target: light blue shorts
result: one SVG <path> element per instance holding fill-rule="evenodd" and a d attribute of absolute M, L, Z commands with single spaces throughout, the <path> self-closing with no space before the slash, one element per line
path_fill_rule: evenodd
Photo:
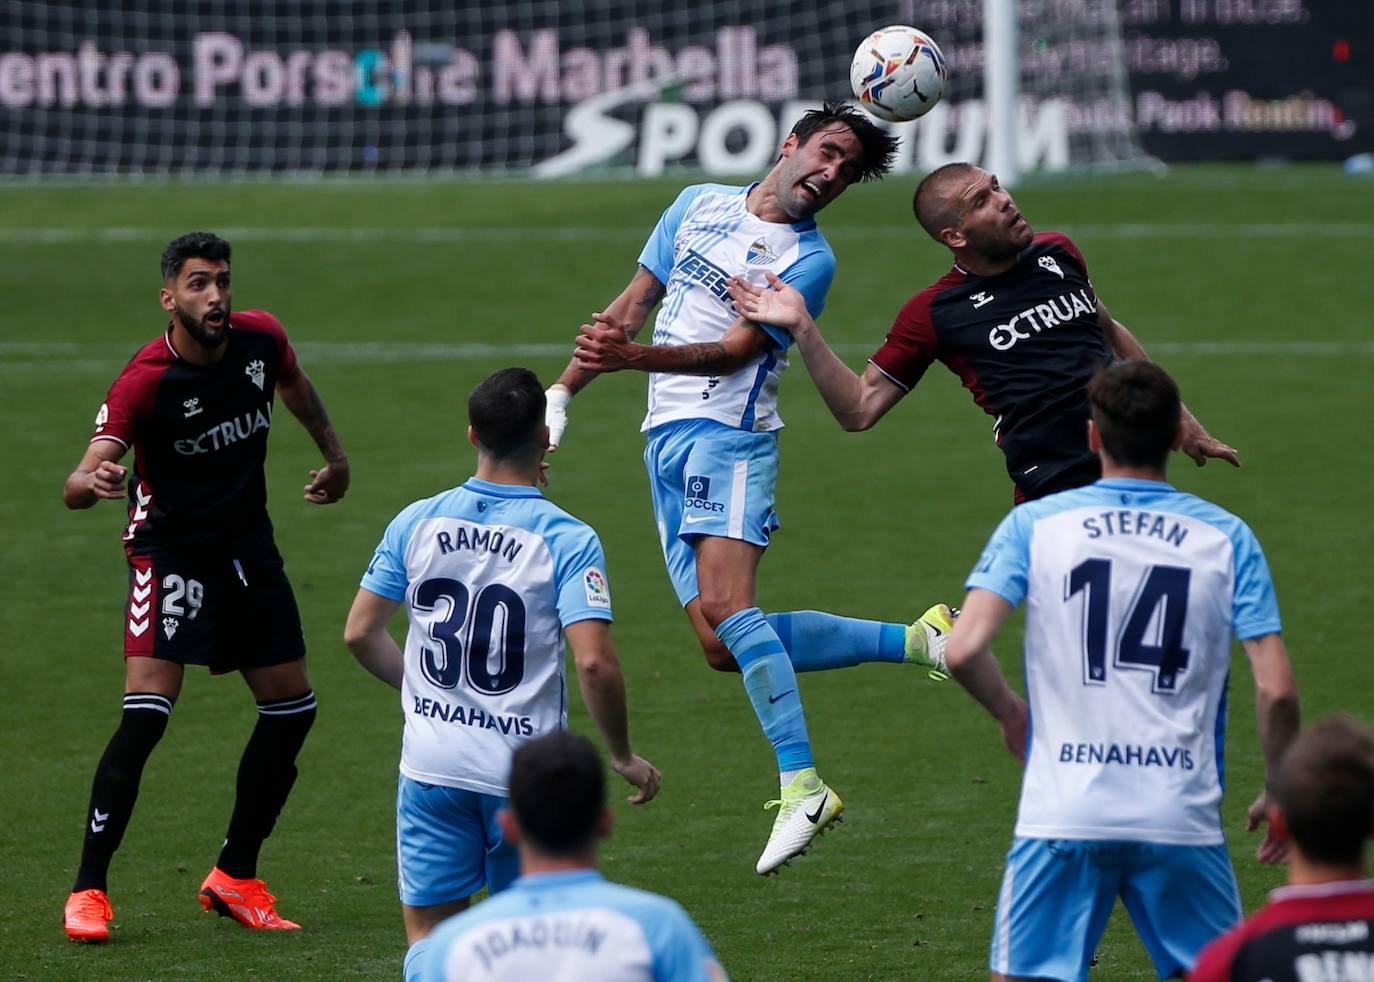
<path fill-rule="evenodd" d="M 504 889 L 520 872 L 517 850 L 503 841 L 496 815 L 508 802 L 502 797 L 421 782 L 400 775 L 397 800 L 397 844 L 398 890 L 402 904 L 421 908 L 471 897 L 485 884 L 492 895 Z"/>
<path fill-rule="evenodd" d="M 1241 921 L 1241 910 L 1236 882 L 1226 846 L 1185 846 L 1109 840 L 1057 840 L 1014 838 L 997 904 L 989 968 L 1004 975 L 1075 982 L 1086 980 L 1089 963 L 1104 932 L 1116 900 L 1120 896 L 1161 980 L 1191 969 L 1203 946 Z"/>
<path fill-rule="evenodd" d="M 779 456 L 777 432 L 746 432 L 709 419 L 675 421 L 650 430 L 644 458 L 649 477 L 654 511 L 668 572 L 682 606 L 699 595 L 695 563 L 695 538 L 705 535 L 736 539 L 766 547 L 779 524 L 774 505 Z"/>

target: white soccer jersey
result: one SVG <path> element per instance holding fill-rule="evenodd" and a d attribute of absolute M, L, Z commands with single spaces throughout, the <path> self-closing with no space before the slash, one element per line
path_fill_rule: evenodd
<path fill-rule="evenodd" d="M 1093 485 L 1019 506 L 998 527 L 967 584 L 1027 605 L 1024 660 L 1032 731 L 1015 835 L 1034 838 L 1119 839 L 1169 844 L 1210 845 L 1223 843 L 1219 811 L 1223 782 L 1226 690 L 1233 636 L 1246 641 L 1281 629 L 1270 573 L 1258 542 L 1244 523 L 1215 505 L 1157 482 L 1107 478 Z"/>
<path fill-rule="evenodd" d="M 771 271 L 804 294 L 812 318 L 819 318 L 834 272 L 834 254 L 811 218 L 793 225 L 765 222 L 748 211 L 745 203 L 751 187 L 706 184 L 687 187 L 661 217 L 638 261 L 667 287 L 655 321 L 653 344 L 678 345 L 717 342 L 738 317 L 725 284 L 729 276 L 738 275 L 757 285 L 766 285 L 765 271 Z M 749 364 L 731 375 L 715 377 L 654 373 L 649 377 L 648 410 L 642 425 L 644 431 L 672 420 L 706 418 L 749 431 L 773 431 L 784 426 L 776 411 L 780 376 L 786 368 L 791 336 L 782 329 L 766 327 L 771 339 Z"/>
<path fill-rule="evenodd" d="M 443 923 L 435 932 L 420 975 L 423 982 L 656 982 L 725 982 L 726 977 L 707 941 L 680 905 L 671 899 L 606 881 L 593 869 L 538 874 L 519 878 L 506 890 Z"/>
<path fill-rule="evenodd" d="M 401 703 L 406 717 L 400 771 L 413 780 L 505 796 L 512 755 L 520 742 L 566 727 L 563 627 L 585 619 L 612 619 L 602 546 L 593 530 L 544 498 L 536 488 L 491 483 L 471 478 L 461 486 L 408 506 L 389 525 L 360 584 L 369 591 L 406 604 L 410 623 L 405 645 Z"/>

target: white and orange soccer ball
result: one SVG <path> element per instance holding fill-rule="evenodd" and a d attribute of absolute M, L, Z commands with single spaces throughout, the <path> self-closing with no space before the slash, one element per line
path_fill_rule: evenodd
<path fill-rule="evenodd" d="M 948 74 L 945 58 L 936 42 L 926 34 L 910 26 L 894 25 L 876 30 L 858 46 L 851 64 L 851 83 L 854 94 L 865 109 L 880 119 L 892 122 L 910 121 L 922 116 L 937 104 L 942 95 Z"/>

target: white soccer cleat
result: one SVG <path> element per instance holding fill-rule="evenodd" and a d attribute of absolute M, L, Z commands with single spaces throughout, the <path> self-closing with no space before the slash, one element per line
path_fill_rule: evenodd
<path fill-rule="evenodd" d="M 908 662 L 929 667 L 929 677 L 936 681 L 944 681 L 950 678 L 945 655 L 949 634 L 959 612 L 942 603 L 931 607 L 916 621 L 906 628 L 905 658 Z"/>
<path fill-rule="evenodd" d="M 819 778 L 813 767 L 803 771 L 781 791 L 781 799 L 766 802 L 765 809 L 780 807 L 768 841 L 756 865 L 756 870 L 761 876 L 773 873 L 792 859 L 806 852 L 813 840 L 842 818 L 844 806 L 840 797 Z"/>

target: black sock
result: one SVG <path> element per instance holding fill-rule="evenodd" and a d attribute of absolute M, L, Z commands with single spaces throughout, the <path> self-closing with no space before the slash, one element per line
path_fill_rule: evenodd
<path fill-rule="evenodd" d="M 129 693 L 124 696 L 121 722 L 110 740 L 96 769 L 86 818 L 84 844 L 73 892 L 89 889 L 107 890 L 108 868 L 128 825 L 137 796 L 142 773 L 149 756 L 166 729 L 175 700 L 155 693 Z"/>
<path fill-rule="evenodd" d="M 307 690 L 303 695 L 258 703 L 259 718 L 242 756 L 237 776 L 236 799 L 226 838 L 216 865 L 228 876 L 238 879 L 255 879 L 258 856 L 263 842 L 270 834 L 297 776 L 295 760 L 315 719 L 317 703 L 313 691 Z"/>

